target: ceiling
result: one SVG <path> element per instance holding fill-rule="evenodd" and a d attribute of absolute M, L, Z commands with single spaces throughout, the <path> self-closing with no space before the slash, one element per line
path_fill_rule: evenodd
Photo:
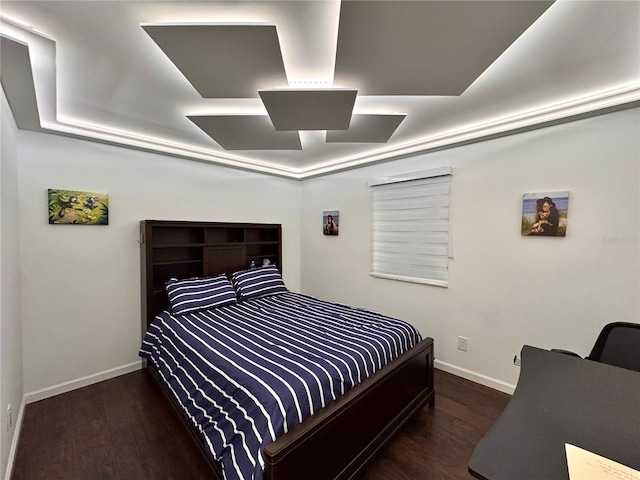
<path fill-rule="evenodd" d="M 19 127 L 70 136 L 299 179 L 462 144 L 640 104 L 640 1 L 363 1 L 274 1 L 0 1 L 2 47 L 0 79 Z"/>

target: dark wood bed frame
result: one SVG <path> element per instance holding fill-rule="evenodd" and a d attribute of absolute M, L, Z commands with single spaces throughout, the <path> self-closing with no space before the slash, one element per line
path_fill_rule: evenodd
<path fill-rule="evenodd" d="M 355 478 L 375 455 L 414 414 L 428 403 L 432 408 L 435 404 L 434 381 L 434 352 L 433 339 L 426 338 L 412 349 L 288 432 L 265 448 L 265 480 L 341 480 Z M 269 258 L 272 263 L 281 264 L 281 225 L 264 224 L 153 221 L 141 221 L 141 246 L 143 314 L 142 327 L 144 332 L 154 316 L 166 307 L 166 299 L 162 293 L 164 283 L 169 277 L 206 276 L 228 273 L 245 268 L 255 259 Z M 213 475 L 219 480 L 223 479 L 220 463 L 212 460 L 200 435 L 185 417 L 182 410 L 150 362 L 148 368 L 184 423 L 193 439 L 211 464 Z"/>

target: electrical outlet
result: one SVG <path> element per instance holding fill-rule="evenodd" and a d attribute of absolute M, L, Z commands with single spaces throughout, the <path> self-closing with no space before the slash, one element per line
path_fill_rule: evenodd
<path fill-rule="evenodd" d="M 458 349 L 463 351 L 467 351 L 468 341 L 469 340 L 465 337 L 459 336 L 458 339 Z"/>
<path fill-rule="evenodd" d="M 12 428 L 12 413 L 11 404 L 8 404 L 7 411 L 7 431 L 10 431 Z"/>

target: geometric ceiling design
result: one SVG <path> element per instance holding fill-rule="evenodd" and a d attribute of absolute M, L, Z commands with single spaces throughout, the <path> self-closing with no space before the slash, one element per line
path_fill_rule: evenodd
<path fill-rule="evenodd" d="M 276 131 L 329 131 L 327 143 L 386 143 L 400 122 L 391 121 L 392 117 L 364 117 L 353 132 L 340 135 L 337 131 L 349 131 L 358 87 L 365 95 L 410 95 L 415 96 L 460 95 L 533 23 L 553 4 L 553 0 L 486 2 L 462 2 L 416 1 L 345 1 L 341 4 L 334 77 L 334 85 L 339 84 L 341 89 L 290 89 L 276 25 L 236 24 L 146 24 L 141 26 L 203 98 L 251 98 L 259 95 Z M 266 131 L 258 115 L 250 114 L 244 123 L 237 115 L 186 116 L 225 150 L 285 150 L 303 148 L 294 143 L 300 139 L 280 137 Z M 384 52 L 385 62 L 380 62 L 380 52 Z M 503 20 L 495 25 L 497 16 Z"/>
<path fill-rule="evenodd" d="M 259 90 L 260 95 L 276 131 L 320 130 L 348 130 L 357 93 L 356 89 L 326 89 L 322 90 L 304 89 L 276 89 L 274 90 Z"/>
<path fill-rule="evenodd" d="M 343 1 L 341 7 L 334 84 L 358 88 L 360 95 L 460 95 L 528 28 L 552 5 L 554 1 L 500 1 L 491 0 L 470 2 L 452 1 Z"/>
<path fill-rule="evenodd" d="M 465 144 L 640 105 L 640 2 L 507 0 L 413 1 L 326 0 L 290 1 L 107 1 L 101 2 L 29 0 L 25 1 L 2 0 L 0 80 L 18 128 L 85 139 L 200 161 L 300 179 Z M 322 98 L 324 94 L 340 96 L 347 89 L 350 95 L 335 104 Z"/>
<path fill-rule="evenodd" d="M 226 150 L 298 150 L 302 148 L 297 131 L 304 130 L 348 130 L 357 92 L 355 89 L 288 89 L 288 84 L 275 25 L 185 24 L 148 25 L 141 26 L 203 98 L 239 98 L 260 96 L 269 116 L 255 115 L 186 115 L 191 121 Z M 276 135 L 273 128 L 277 131 L 297 132 L 294 135 Z M 270 118 L 272 123 L 271 130 L 265 121 Z"/>
<path fill-rule="evenodd" d="M 258 97 L 258 88 L 275 88 L 288 86 L 287 80 L 275 25 L 168 25 L 143 25 L 142 27 L 189 81 L 203 98 L 231 98 Z"/>

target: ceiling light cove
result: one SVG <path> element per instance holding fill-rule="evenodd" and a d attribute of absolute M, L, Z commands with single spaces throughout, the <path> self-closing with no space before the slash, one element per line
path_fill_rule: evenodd
<path fill-rule="evenodd" d="M 521 0 L 469 0 L 447 1 L 418 0 L 192 1 L 170 0 L 87 2 L 1 1 L 0 21 L 2 87 L 18 128 L 67 136 L 296 179 L 301 179 L 454 147 L 640 105 L 640 16 L 640 2 Z"/>
<path fill-rule="evenodd" d="M 289 87 L 296 89 L 311 88 L 311 89 L 326 88 L 333 88 L 333 80 L 289 80 Z"/>

